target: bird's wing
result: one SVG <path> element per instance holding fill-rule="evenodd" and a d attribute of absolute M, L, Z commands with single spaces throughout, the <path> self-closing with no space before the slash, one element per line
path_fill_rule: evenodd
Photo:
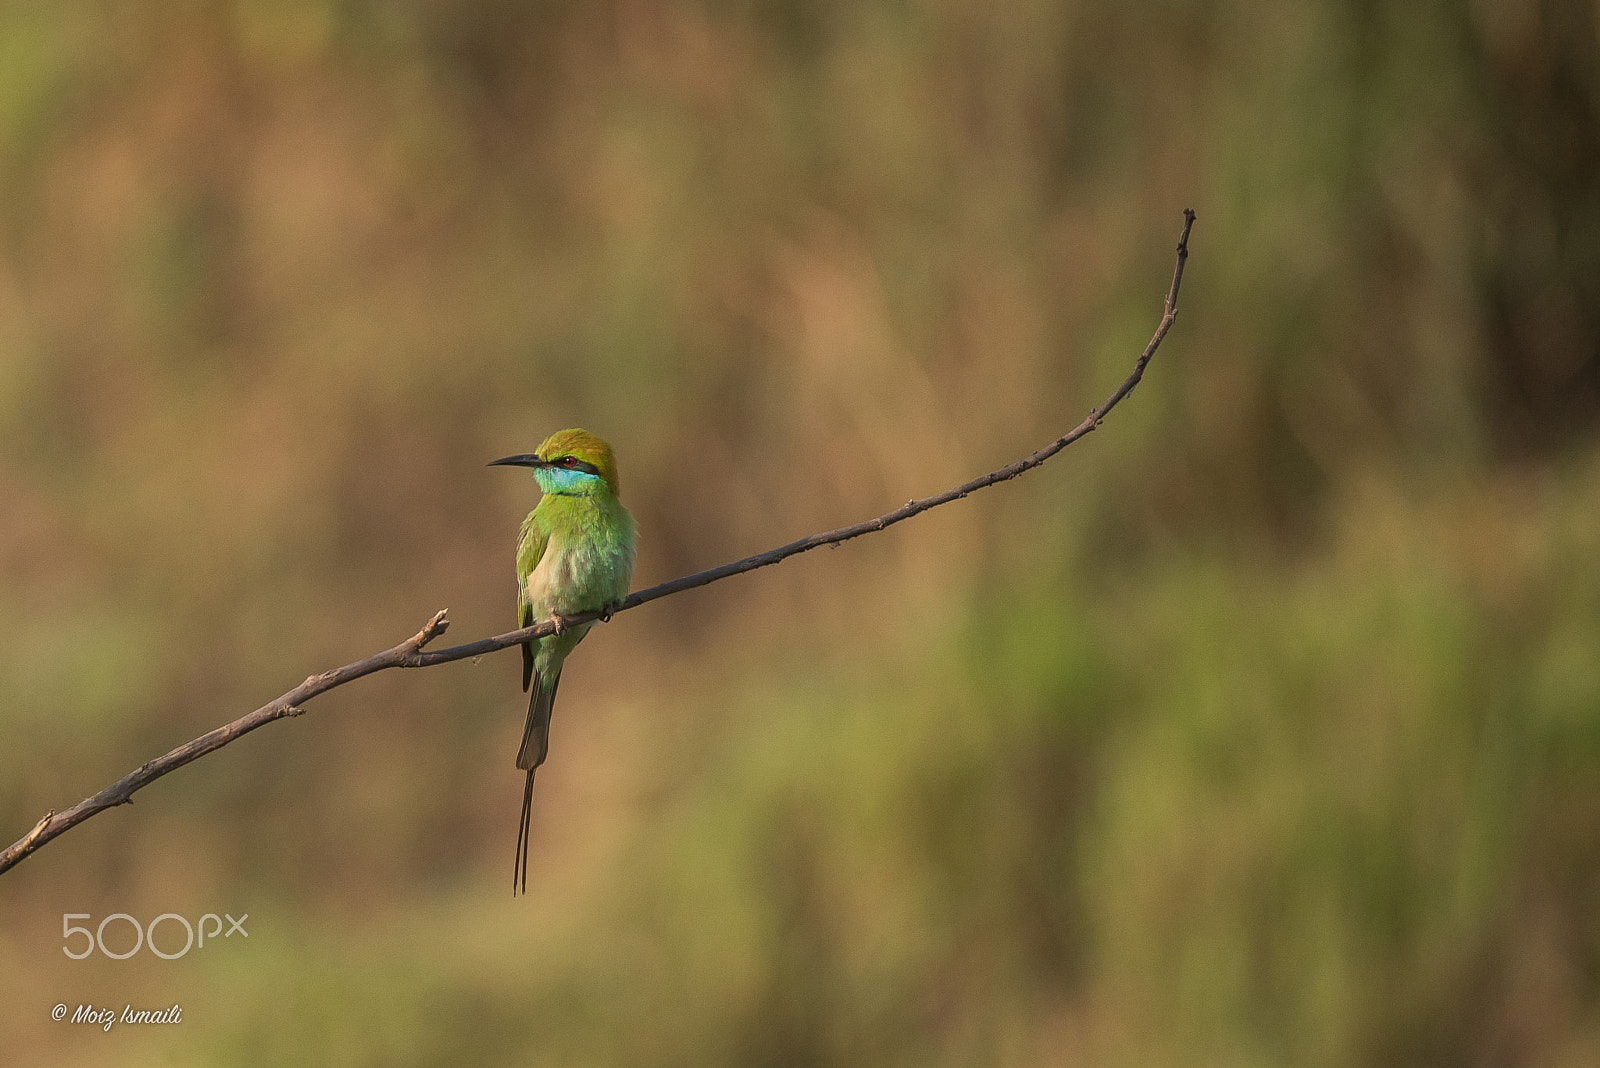
<path fill-rule="evenodd" d="M 522 646 L 522 658 L 523 664 L 522 687 L 524 693 L 528 691 L 534 667 L 534 642 L 524 642 Z M 533 623 L 531 606 L 526 603 L 525 594 L 519 591 L 518 630 L 529 626 Z"/>
<path fill-rule="evenodd" d="M 542 559 L 548 543 L 548 535 L 536 518 L 534 513 L 530 513 L 523 523 L 520 534 L 516 564 L 518 583 L 518 630 L 533 624 L 533 610 L 527 599 L 527 580 Z M 526 692 L 529 688 L 534 666 L 535 642 L 525 642 L 522 647 L 523 653 L 523 673 L 522 688 Z"/>

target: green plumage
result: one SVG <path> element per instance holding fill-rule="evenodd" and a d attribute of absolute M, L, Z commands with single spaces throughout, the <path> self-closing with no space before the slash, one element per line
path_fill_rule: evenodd
<path fill-rule="evenodd" d="M 519 626 L 611 607 L 626 598 L 634 561 L 636 525 L 618 498 L 618 482 L 613 454 L 608 444 L 588 432 L 574 429 L 551 435 L 536 453 L 495 462 L 532 467 L 544 496 L 522 524 L 516 559 Z M 523 645 L 523 686 L 529 693 L 528 715 L 516 765 L 527 772 L 517 856 L 517 873 L 524 888 L 534 772 L 546 759 L 553 706 L 564 660 L 593 625 L 585 622 Z"/>

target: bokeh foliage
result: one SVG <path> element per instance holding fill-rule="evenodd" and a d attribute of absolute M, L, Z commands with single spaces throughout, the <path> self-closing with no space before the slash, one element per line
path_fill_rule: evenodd
<path fill-rule="evenodd" d="M 1142 387 L 1102 430 L 1039 472 L 875 537 L 629 613 L 594 634 L 572 662 L 537 800 L 529 898 L 509 898 L 521 708 L 514 655 L 357 684 L 153 787 L 0 877 L 0 1039 L 17 1063 L 454 1064 L 1584 1065 L 1600 1057 L 1600 15 L 1586 0 L 1082 2 L 708 0 L 39 2 L 0 4 L 0 603 L 11 629 L 0 667 L 0 812 L 9 837 L 157 754 L 325 669 L 393 643 L 446 604 L 462 640 L 511 626 L 510 545 L 532 486 L 482 463 L 577 424 L 613 440 L 643 537 L 639 586 L 872 514 L 1021 456 L 1071 426 L 1123 376 L 1158 319 L 1182 207 L 1199 211 L 1182 317 Z M 170 961 L 61 957 L 62 913 L 198 914 L 250 912 L 250 937 Z M 181 1026 L 101 1032 L 47 1021 L 54 1002 L 185 1007 Z"/>

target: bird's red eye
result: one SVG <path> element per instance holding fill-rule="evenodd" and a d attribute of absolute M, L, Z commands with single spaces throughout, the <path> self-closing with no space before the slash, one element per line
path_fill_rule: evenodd
<path fill-rule="evenodd" d="M 562 458 L 560 462 L 565 468 L 572 468 L 576 466 L 578 462 L 575 456 L 569 455 Z"/>

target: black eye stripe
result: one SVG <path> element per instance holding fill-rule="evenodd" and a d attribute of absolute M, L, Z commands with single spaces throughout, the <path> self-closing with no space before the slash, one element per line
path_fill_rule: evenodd
<path fill-rule="evenodd" d="M 599 469 L 592 464 L 570 455 L 564 455 L 548 462 L 567 470 L 581 471 L 599 477 Z"/>

